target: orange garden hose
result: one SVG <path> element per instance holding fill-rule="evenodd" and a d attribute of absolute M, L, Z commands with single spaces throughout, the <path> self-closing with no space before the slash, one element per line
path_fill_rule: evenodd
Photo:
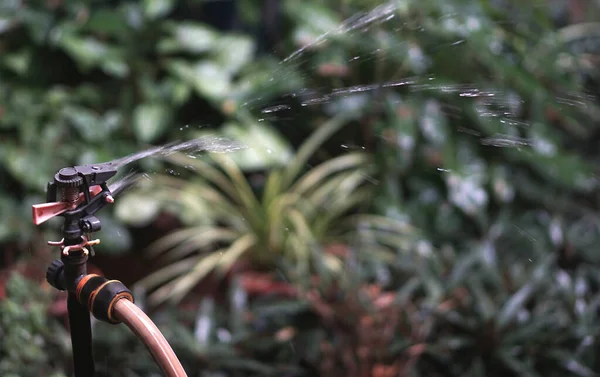
<path fill-rule="evenodd" d="M 180 362 L 169 344 L 161 332 L 147 315 L 133 303 L 126 299 L 119 299 L 114 304 L 112 315 L 116 318 L 121 321 L 131 329 L 136 335 L 143 342 L 162 371 L 168 377 L 188 377 Z"/>

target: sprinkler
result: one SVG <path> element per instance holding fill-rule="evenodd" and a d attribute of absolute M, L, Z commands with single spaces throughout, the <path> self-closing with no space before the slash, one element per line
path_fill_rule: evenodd
<path fill-rule="evenodd" d="M 101 230 L 101 221 L 94 215 L 107 204 L 114 203 L 114 196 L 107 184 L 108 180 L 117 174 L 117 165 L 113 162 L 61 168 L 54 176 L 54 180 L 48 183 L 46 203 L 33 205 L 32 210 L 33 222 L 37 225 L 57 216 L 63 217 L 62 238 L 59 242 L 49 241 L 48 245 L 61 248 L 61 258 L 53 261 L 47 270 L 46 278 L 50 285 L 59 290 L 68 292 L 67 303 L 71 338 L 73 353 L 74 377 L 94 377 L 95 371 L 92 344 L 90 313 L 103 322 L 114 324 L 124 323 L 143 341 L 155 360 L 166 376 L 179 377 L 186 376 L 185 371 L 165 338 L 142 310 L 135 306 L 132 293 L 124 284 L 117 280 L 109 280 L 102 276 L 88 273 L 86 264 L 90 256 L 94 256 L 93 246 L 99 244 L 100 240 L 91 238 L 91 234 Z"/>

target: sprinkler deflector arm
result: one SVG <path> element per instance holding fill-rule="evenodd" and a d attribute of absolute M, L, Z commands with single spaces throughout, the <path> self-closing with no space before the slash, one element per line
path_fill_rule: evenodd
<path fill-rule="evenodd" d="M 107 279 L 101 276 L 87 273 L 87 263 L 90 253 L 88 249 L 100 241 L 88 239 L 88 235 L 101 229 L 100 221 L 93 215 L 107 204 L 115 202 L 106 182 L 116 174 L 116 168 L 110 163 L 62 168 L 48 185 L 47 198 L 48 203 L 33 206 L 33 215 L 34 223 L 39 224 L 55 216 L 64 217 L 63 238 L 60 242 L 47 242 L 51 245 L 60 247 L 62 251 L 60 260 L 54 260 L 47 270 L 46 279 L 55 288 L 68 292 L 67 304 L 72 345 L 74 373 L 75 377 L 94 377 L 95 369 L 92 348 L 92 338 L 90 312 L 99 320 L 113 324 L 125 323 L 142 340 L 165 375 L 169 377 L 187 377 L 184 369 L 164 337 L 148 317 L 135 305 L 132 293 L 120 281 Z"/>

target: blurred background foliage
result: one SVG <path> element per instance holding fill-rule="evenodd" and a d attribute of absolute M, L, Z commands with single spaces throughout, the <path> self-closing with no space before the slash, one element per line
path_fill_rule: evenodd
<path fill-rule="evenodd" d="M 124 171 L 147 174 L 102 214 L 101 244 L 89 268 L 133 286 L 139 305 L 149 312 L 175 348 L 190 375 L 217 376 L 599 376 L 600 218 L 598 71 L 600 35 L 598 3 L 584 0 L 447 0 L 358 1 L 231 0 L 29 1 L 6 0 L 0 6 L 0 320 L 0 371 L 3 376 L 69 375 L 70 365 L 64 298 L 43 282 L 45 265 L 57 254 L 43 243 L 58 236 L 56 221 L 37 228 L 31 224 L 30 205 L 44 200 L 45 184 L 61 166 L 113 160 L 157 144 L 204 137 L 209 150 L 138 160 Z M 99 375 L 150 376 L 158 373 L 145 349 L 125 328 L 93 323 Z M 213 136 L 224 137 L 245 147 L 229 153 L 209 153 Z"/>

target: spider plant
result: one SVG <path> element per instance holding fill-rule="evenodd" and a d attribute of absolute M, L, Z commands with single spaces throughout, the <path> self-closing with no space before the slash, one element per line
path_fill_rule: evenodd
<path fill-rule="evenodd" d="M 277 265 L 292 281 L 301 282 L 317 273 L 320 277 L 336 278 L 344 272 L 343 255 L 325 252 L 326 245 L 337 244 L 350 245 L 358 239 L 364 247 L 354 253 L 355 259 L 367 253 L 370 258 L 391 261 L 394 257 L 394 249 L 411 247 L 411 230 L 409 226 L 392 219 L 364 213 L 374 187 L 369 178 L 372 167 L 369 154 L 362 152 L 354 152 L 335 157 L 305 171 L 309 158 L 328 138 L 346 123 L 346 119 L 339 117 L 326 122 L 304 142 L 288 165 L 268 172 L 261 194 L 255 192 L 240 168 L 225 154 L 213 154 L 201 159 L 192 159 L 184 155 L 173 155 L 168 158 L 173 163 L 191 168 L 195 173 L 192 179 L 166 175 L 156 178 L 166 196 L 206 210 L 198 221 L 163 237 L 149 247 L 149 256 L 162 258 L 166 265 L 137 283 L 149 293 L 148 304 L 156 305 L 169 301 L 173 303 L 178 302 L 205 277 L 214 271 L 218 277 L 229 271 L 242 258 L 254 267 L 273 268 Z"/>

